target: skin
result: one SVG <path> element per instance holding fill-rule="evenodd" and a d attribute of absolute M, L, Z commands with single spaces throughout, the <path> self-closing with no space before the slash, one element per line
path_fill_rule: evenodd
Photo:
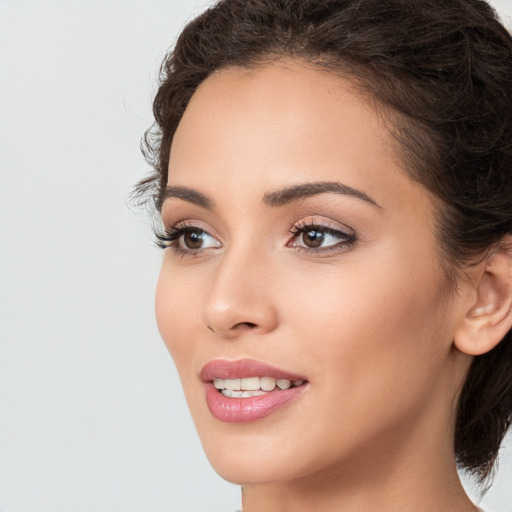
<path fill-rule="evenodd" d="M 159 330 L 176 363 L 191 412 L 209 461 L 223 478 L 243 485 L 243 512 L 270 511 L 456 511 L 477 510 L 465 494 L 457 475 L 453 452 L 454 403 L 472 358 L 455 347 L 454 336 L 475 293 L 462 279 L 455 294 L 441 266 L 434 219 L 436 203 L 428 191 L 405 174 L 382 117 L 349 83 L 294 60 L 267 65 L 253 70 L 228 69 L 215 73 L 202 83 L 190 101 L 172 142 L 168 185 L 189 187 L 207 196 L 215 206 L 210 210 L 182 198 L 167 198 L 161 211 L 164 224 L 169 228 L 183 221 L 206 232 L 202 249 L 187 249 L 182 237 L 165 250 L 155 301 Z M 209 413 L 199 372 L 213 358 L 231 359 L 252 358 L 306 377 L 310 384 L 300 397 L 259 421 L 242 424 L 222 423 Z M 310 182 L 340 182 L 369 196 L 377 205 L 357 197 L 332 192 L 306 197 L 275 207 L 261 201 L 267 193 Z M 293 236 L 289 230 L 302 221 L 356 234 L 352 245 L 337 237 L 325 238 L 326 249 L 307 252 L 303 235 Z"/>

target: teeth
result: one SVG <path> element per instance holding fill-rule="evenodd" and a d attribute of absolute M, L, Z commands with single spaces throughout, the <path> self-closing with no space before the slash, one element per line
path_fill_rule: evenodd
<path fill-rule="evenodd" d="M 260 386 L 263 391 L 273 391 L 276 385 L 276 379 L 275 379 L 268 377 L 263 377 L 261 378 L 260 379 Z"/>
<path fill-rule="evenodd" d="M 258 377 L 252 377 L 250 378 L 242 378 L 241 381 L 241 389 L 244 390 L 259 390 L 260 388 L 260 378 Z"/>
<path fill-rule="evenodd" d="M 225 382 L 224 387 L 229 390 L 239 390 L 241 389 L 240 384 L 241 386 L 241 379 L 225 379 Z"/>
<path fill-rule="evenodd" d="M 260 396 L 265 394 L 265 392 L 260 390 L 257 390 L 253 391 L 243 391 L 242 393 L 242 397 L 244 398 L 256 396 Z"/>
<path fill-rule="evenodd" d="M 286 390 L 293 386 L 301 386 L 306 381 L 302 380 L 291 381 L 287 379 L 276 379 L 269 377 L 249 377 L 238 379 L 227 379 L 215 378 L 213 381 L 214 387 L 222 392 L 225 396 L 234 397 L 243 397 L 258 396 L 267 392 L 273 391 L 276 387 L 280 390 Z"/>
<path fill-rule="evenodd" d="M 286 389 L 290 388 L 291 384 L 291 383 L 289 380 L 285 379 L 278 379 L 276 383 L 279 388 L 283 390 Z"/>
<path fill-rule="evenodd" d="M 262 395 L 266 393 L 262 391 L 261 390 L 249 391 L 239 391 L 235 390 L 223 389 L 222 392 L 223 395 L 230 398 L 247 398 Z"/>

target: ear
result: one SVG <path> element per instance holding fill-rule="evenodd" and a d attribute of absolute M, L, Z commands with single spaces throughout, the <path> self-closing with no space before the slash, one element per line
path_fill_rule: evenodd
<path fill-rule="evenodd" d="M 509 243 L 490 255 L 479 265 L 471 284 L 465 283 L 473 289 L 467 295 L 468 299 L 455 333 L 454 340 L 455 345 L 461 352 L 474 356 L 483 354 L 493 349 L 505 336 L 512 326 L 512 251 Z"/>

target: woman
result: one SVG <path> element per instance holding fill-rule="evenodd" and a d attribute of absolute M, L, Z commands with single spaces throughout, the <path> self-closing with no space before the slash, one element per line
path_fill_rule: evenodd
<path fill-rule="evenodd" d="M 156 236 L 165 252 L 156 297 L 157 324 L 177 366 L 190 409 L 209 461 L 221 476 L 243 486 L 243 511 L 475 511 L 458 478 L 456 464 L 485 479 L 490 473 L 512 412 L 512 40 L 487 3 L 477 0 L 223 0 L 188 25 L 165 60 L 154 106 L 156 124 L 146 137 L 146 153 L 156 173 L 139 185 L 139 194 L 149 194 L 162 216 L 163 231 Z"/>

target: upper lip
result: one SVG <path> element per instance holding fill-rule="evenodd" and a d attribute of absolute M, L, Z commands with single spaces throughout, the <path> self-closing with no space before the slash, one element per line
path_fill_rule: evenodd
<path fill-rule="evenodd" d="M 223 359 L 214 359 L 205 364 L 201 371 L 200 375 L 202 382 L 212 382 L 215 378 L 226 379 L 233 379 L 251 377 L 269 377 L 277 379 L 286 379 L 291 381 L 306 380 L 304 376 L 287 371 L 256 360 L 250 359 L 229 360 Z"/>

